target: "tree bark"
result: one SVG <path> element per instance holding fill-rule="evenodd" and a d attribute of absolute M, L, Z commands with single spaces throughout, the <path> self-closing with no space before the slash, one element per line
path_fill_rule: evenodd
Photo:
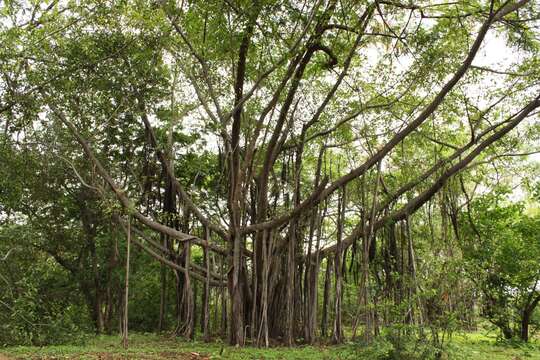
<path fill-rule="evenodd" d="M 124 303 L 123 326 L 123 333 L 122 342 L 124 349 L 128 349 L 128 318 L 129 296 L 129 283 L 130 261 L 130 254 L 131 232 L 131 220 L 128 216 L 127 229 L 127 238 L 126 261 L 125 283 L 124 298 Z"/>
<path fill-rule="evenodd" d="M 330 257 L 326 258 L 326 266 L 324 284 L 323 303 L 322 307 L 321 330 L 321 336 L 326 338 L 327 334 L 328 316 L 329 299 L 330 295 L 332 264 Z"/>

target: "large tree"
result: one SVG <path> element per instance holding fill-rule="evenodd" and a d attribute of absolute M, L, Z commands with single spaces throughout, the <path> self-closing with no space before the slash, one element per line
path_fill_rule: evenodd
<path fill-rule="evenodd" d="M 18 151 L 34 139 L 70 150 L 72 165 L 80 162 L 81 152 L 72 149 L 75 140 L 87 163 L 75 174 L 91 194 L 110 202 L 112 194 L 122 209 L 111 207 L 118 228 L 126 226 L 122 214 L 129 214 L 138 229 L 149 229 L 162 235 L 159 241 L 142 230 L 134 241 L 146 252 L 175 271 L 178 296 L 179 331 L 192 337 L 194 324 L 194 279 L 203 283 L 207 300 L 212 287 L 228 287 L 228 335 L 231 343 L 243 345 L 247 339 L 268 345 L 270 338 L 281 338 L 289 345 L 301 336 L 310 342 L 316 337 L 319 269 L 325 264 L 324 311 L 331 291 L 334 295 L 332 337 L 337 343 L 343 340 L 342 319 L 343 279 L 349 263 L 360 271 L 358 299 L 367 338 L 376 331 L 375 316 L 370 309 L 370 267 L 381 234 L 398 232 L 402 240 L 408 236 L 408 218 L 448 184 L 449 179 L 470 167 L 476 158 L 521 150 L 519 135 L 532 136 L 529 127 L 540 106 L 538 54 L 538 26 L 539 4 L 536 0 L 435 2 L 365 1 L 156 1 L 86 1 L 74 2 L 7 2 L 2 8 L 0 65 L 2 69 L 0 108 L 6 142 Z M 486 65 L 487 39 L 516 54 L 502 66 Z M 203 248 L 206 260 L 202 266 L 193 263 L 191 247 Z M 57 134 L 48 139 L 38 136 L 46 129 Z M 412 277 L 415 271 L 413 252 L 409 252 Z M 320 331 L 327 333 L 324 313 Z"/>

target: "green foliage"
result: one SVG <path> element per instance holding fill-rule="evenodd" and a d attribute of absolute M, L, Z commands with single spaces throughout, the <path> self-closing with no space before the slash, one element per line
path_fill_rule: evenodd
<path fill-rule="evenodd" d="M 518 325 L 521 320 L 523 310 L 538 296 L 538 282 L 540 278 L 538 267 L 540 260 L 540 218 L 526 216 L 523 203 L 506 203 L 506 192 L 502 191 L 480 197 L 471 204 L 471 211 L 469 225 L 464 228 L 464 259 L 470 276 L 483 291 L 485 315 L 496 325 L 500 327 L 507 338 Z"/>
<path fill-rule="evenodd" d="M 5 228 L 0 231 L 0 259 L 5 256 L 4 260 L 0 262 L 0 281 L 2 290 L 0 294 L 0 346 L 17 345 L 32 345 L 37 346 L 53 344 L 77 343 L 84 340 L 85 334 L 93 330 L 85 308 L 84 302 L 76 291 L 66 271 L 39 252 L 29 252 L 24 250 L 24 237 L 31 235 L 23 232 L 27 229 L 19 228 Z"/>

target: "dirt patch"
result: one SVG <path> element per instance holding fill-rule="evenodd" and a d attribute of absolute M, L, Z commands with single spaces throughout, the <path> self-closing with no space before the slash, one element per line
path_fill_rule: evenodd
<path fill-rule="evenodd" d="M 2 354 L 0 354 L 0 360 L 13 360 L 13 358 L 7 356 Z"/>
<path fill-rule="evenodd" d="M 192 360 L 207 360 L 211 359 L 208 356 L 200 354 L 195 352 L 187 353 L 165 352 L 159 353 L 160 359 L 171 359 Z"/>

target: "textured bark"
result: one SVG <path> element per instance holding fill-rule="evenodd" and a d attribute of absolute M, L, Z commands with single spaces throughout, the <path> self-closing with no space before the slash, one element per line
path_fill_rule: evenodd
<path fill-rule="evenodd" d="M 183 290 L 184 292 L 182 297 L 183 301 L 182 307 L 184 308 L 182 313 L 183 317 L 182 322 L 183 320 L 182 328 L 181 332 L 183 336 L 189 339 L 193 339 L 194 335 L 195 319 L 195 297 L 194 293 L 189 269 L 191 260 L 191 245 L 188 243 L 184 243 L 184 266 L 186 270 L 184 274 Z"/>
<path fill-rule="evenodd" d="M 320 243 L 322 231 L 322 221 L 326 212 L 326 207 L 323 215 L 320 208 L 316 207 L 311 211 L 309 219 L 308 245 L 305 263 L 304 292 L 304 336 L 306 343 L 311 344 L 314 342 L 316 335 L 316 322 L 317 310 L 319 265 L 320 267 L 319 255 Z M 320 185 L 321 177 L 322 165 L 326 148 L 322 145 L 318 155 L 317 165 L 315 175 L 314 190 Z M 316 235 L 316 239 L 315 256 L 313 256 L 313 240 Z"/>
<path fill-rule="evenodd" d="M 337 344 L 341 343 L 343 340 L 342 317 L 342 310 L 341 306 L 342 300 L 343 277 L 342 276 L 342 263 L 344 255 L 344 250 L 342 246 L 343 228 L 345 219 L 346 189 L 343 188 L 338 204 L 337 242 L 337 247 L 334 262 L 335 286 L 335 292 L 334 313 L 335 315 L 333 329 L 333 342 Z"/>
<path fill-rule="evenodd" d="M 261 299 L 261 318 L 257 338 L 257 345 L 260 346 L 262 341 L 264 341 L 264 346 L 269 347 L 269 322 L 268 315 L 270 291 L 269 281 L 271 261 L 271 255 L 273 252 L 273 234 L 265 230 L 264 229 L 262 240 L 262 254 L 263 274 L 261 288 L 262 288 Z"/>
<path fill-rule="evenodd" d="M 126 260 L 125 280 L 124 295 L 124 304 L 123 323 L 122 342 L 124 349 L 128 349 L 128 326 L 129 320 L 128 316 L 129 300 L 129 284 L 130 262 L 130 256 L 131 234 L 131 230 L 130 228 L 131 220 L 132 219 L 128 218 L 127 225 L 127 237 Z"/>
<path fill-rule="evenodd" d="M 526 305 L 522 312 L 522 316 L 520 326 L 520 337 L 522 341 L 527 342 L 529 341 L 529 327 L 532 315 L 537 306 L 540 302 L 540 295 L 533 291 L 532 295 L 537 297 L 532 298 L 532 301 Z"/>
<path fill-rule="evenodd" d="M 326 266 L 324 282 L 323 304 L 322 307 L 321 330 L 321 336 L 326 337 L 328 333 L 327 331 L 328 323 L 328 312 L 330 292 L 331 282 L 332 265 L 332 261 L 328 257 L 326 260 Z"/>
<path fill-rule="evenodd" d="M 201 310 L 202 316 L 201 315 L 203 337 L 206 342 L 210 341 L 210 331 L 209 327 L 210 317 L 210 285 L 211 271 L 210 256 L 209 251 L 207 246 L 204 250 L 204 262 L 206 269 L 206 279 L 203 293 L 203 298 Z M 207 241 L 209 241 L 210 235 L 208 228 L 205 228 L 205 237 Z"/>

